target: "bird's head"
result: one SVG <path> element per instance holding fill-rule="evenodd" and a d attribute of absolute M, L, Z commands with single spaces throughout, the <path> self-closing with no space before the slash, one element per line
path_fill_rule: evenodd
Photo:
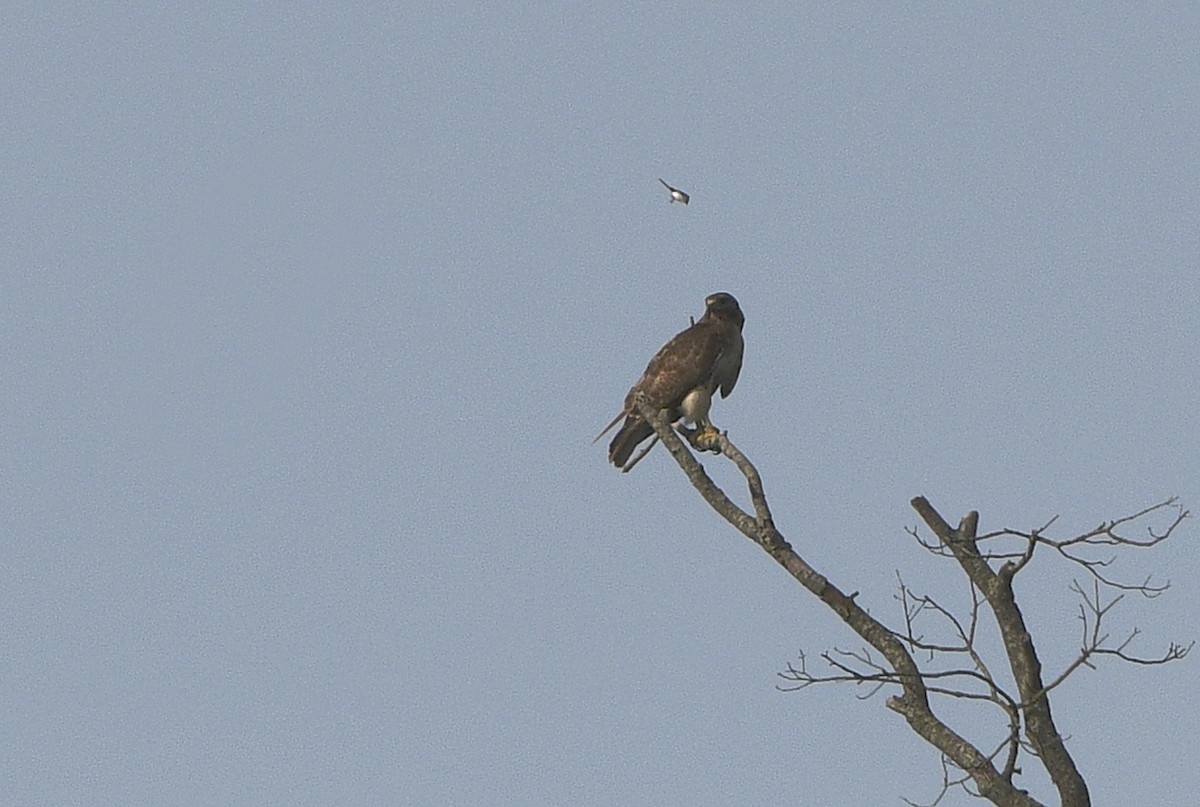
<path fill-rule="evenodd" d="M 705 301 L 706 310 L 705 315 L 722 319 L 736 323 L 739 330 L 743 327 L 745 318 L 736 299 L 730 293 L 720 292 L 709 295 Z"/>

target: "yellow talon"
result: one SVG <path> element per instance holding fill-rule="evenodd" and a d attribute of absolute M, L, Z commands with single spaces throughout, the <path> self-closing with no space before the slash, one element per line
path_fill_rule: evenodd
<path fill-rule="evenodd" d="M 710 424 L 698 429 L 691 434 L 691 441 L 693 446 L 699 450 L 710 451 L 719 451 L 715 443 L 721 434 Z"/>

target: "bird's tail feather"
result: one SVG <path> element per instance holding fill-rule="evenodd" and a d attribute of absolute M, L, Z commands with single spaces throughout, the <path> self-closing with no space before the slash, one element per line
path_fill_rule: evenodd
<path fill-rule="evenodd" d="M 634 418 L 630 417 L 625 423 L 614 438 L 609 449 L 609 459 L 616 466 L 624 469 L 637 445 L 647 438 L 654 434 L 653 428 L 641 418 Z"/>

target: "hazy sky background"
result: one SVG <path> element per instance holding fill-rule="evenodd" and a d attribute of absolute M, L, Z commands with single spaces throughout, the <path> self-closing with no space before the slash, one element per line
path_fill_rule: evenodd
<path fill-rule="evenodd" d="M 914 548 L 909 498 L 924 494 L 952 520 L 977 507 L 983 530 L 1038 527 L 1056 514 L 1061 538 L 1173 495 L 1200 508 L 1197 301 L 1200 296 L 1200 10 L 1196 5 L 758 4 L 522 4 L 318 5 L 9 4 L 1 13 L 0 351 L 5 413 L 0 428 L 0 743 L 9 804 L 493 804 L 882 805 L 937 796 L 939 759 L 879 697 L 861 702 L 848 686 L 781 694 L 776 674 L 800 653 L 862 644 L 757 549 L 708 510 L 661 448 L 623 477 L 589 441 L 614 414 L 651 354 L 718 290 L 735 293 L 747 315 L 745 365 L 735 394 L 714 406 L 714 419 L 761 468 L 780 528 L 808 562 L 897 626 L 896 575 L 952 604 L 968 596 L 958 572 Z M 1196 658 L 1166 668 L 1084 668 L 1055 694 L 1054 712 L 1098 804 L 1191 805 L 1200 783 Z M 1113 635 L 1143 629 L 1134 649 L 1150 656 L 1200 633 L 1200 525 L 1190 520 L 1171 543 L 1122 561 L 1122 574 L 1172 579 L 1173 590 L 1153 603 L 1130 597 L 1112 616 Z M 1072 659 L 1079 643 L 1070 569 L 1044 556 L 1017 587 L 1050 678 Z M 1000 741 L 1002 725 L 948 710 L 984 746 Z M 704 461 L 742 502 L 745 488 L 724 461 Z M 658 176 L 692 193 L 691 206 L 670 205 Z M 1054 804 L 1030 760 L 1025 785 Z"/>

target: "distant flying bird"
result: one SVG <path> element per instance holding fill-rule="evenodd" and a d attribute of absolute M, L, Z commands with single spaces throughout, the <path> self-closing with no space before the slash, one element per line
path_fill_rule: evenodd
<path fill-rule="evenodd" d="M 661 178 L 658 180 L 669 190 L 671 198 L 670 200 L 672 203 L 676 202 L 680 202 L 686 205 L 689 203 L 690 196 L 686 192 L 671 186 Z"/>
<path fill-rule="evenodd" d="M 730 294 L 721 292 L 710 295 L 705 301 L 706 311 L 697 322 L 671 339 L 650 361 L 643 375 L 633 386 L 626 397 L 622 411 L 595 439 L 598 440 L 624 418 L 624 423 L 610 445 L 609 460 L 623 471 L 629 471 L 646 452 L 630 460 L 637 445 L 654 434 L 654 429 L 641 415 L 634 402 L 638 392 L 645 393 L 651 406 L 668 411 L 668 419 L 673 422 L 684 420 L 695 424 L 696 432 L 688 438 L 695 444 L 712 439 L 718 433 L 708 417 L 713 395 L 719 389 L 723 398 L 728 396 L 737 382 L 742 364 L 743 350 L 742 330 L 745 318 L 735 298 Z"/>

